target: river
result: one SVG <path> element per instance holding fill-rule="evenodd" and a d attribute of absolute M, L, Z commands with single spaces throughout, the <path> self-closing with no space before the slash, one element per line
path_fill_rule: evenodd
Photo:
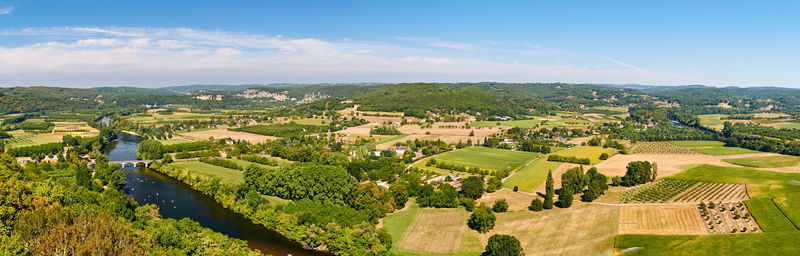
<path fill-rule="evenodd" d="M 126 175 L 124 191 L 140 204 L 154 204 L 158 206 L 163 217 L 176 219 L 189 218 L 198 222 L 203 226 L 232 237 L 247 240 L 249 248 L 258 249 L 264 253 L 277 256 L 282 255 L 293 255 L 297 256 L 314 255 L 329 255 L 325 253 L 303 249 L 301 245 L 284 237 L 278 233 L 253 223 L 248 219 L 226 208 L 209 196 L 195 190 L 186 184 L 170 177 L 148 168 L 138 167 L 126 167 L 125 171 Z M 127 134 L 119 134 L 118 139 L 108 146 L 110 150 L 106 153 L 110 161 L 116 161 L 135 160 L 139 140 L 136 136 Z"/>

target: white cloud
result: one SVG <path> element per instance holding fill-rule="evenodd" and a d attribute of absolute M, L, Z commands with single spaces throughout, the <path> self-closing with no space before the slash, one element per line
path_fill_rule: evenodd
<path fill-rule="evenodd" d="M 4 15 L 11 14 L 13 12 L 14 8 L 15 7 L 3 7 L 5 8 L 0 8 L 0 15 Z"/>
<path fill-rule="evenodd" d="M 419 81 L 447 82 L 468 81 L 531 82 L 682 83 L 689 80 L 683 77 L 654 72 L 601 55 L 598 60 L 610 65 L 589 68 L 578 65 L 572 60 L 555 64 L 551 60 L 541 63 L 517 59 L 505 61 L 481 54 L 486 49 L 472 44 L 448 44 L 450 49 L 468 49 L 475 52 L 464 55 L 385 42 L 343 40 L 336 41 L 313 38 L 293 38 L 179 28 L 100 28 L 63 27 L 59 28 L 34 28 L 0 31 L 0 36 L 21 36 L 41 39 L 40 43 L 11 47 L 0 47 L 0 85 L 100 86 L 105 85 L 157 86 L 198 83 L 259 83 L 282 82 L 308 83 L 321 82 L 396 82 Z M 554 50 L 544 50 L 547 54 L 525 48 L 518 50 L 519 55 L 529 55 L 533 58 L 562 54 Z"/>

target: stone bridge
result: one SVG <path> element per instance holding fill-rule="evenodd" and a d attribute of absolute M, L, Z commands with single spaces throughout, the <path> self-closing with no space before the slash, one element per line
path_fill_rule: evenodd
<path fill-rule="evenodd" d="M 130 160 L 126 161 L 109 161 L 110 164 L 116 164 L 122 166 L 120 167 L 125 167 L 131 165 L 135 167 L 135 166 L 144 165 L 145 167 L 149 167 L 149 165 L 154 161 L 152 160 Z"/>

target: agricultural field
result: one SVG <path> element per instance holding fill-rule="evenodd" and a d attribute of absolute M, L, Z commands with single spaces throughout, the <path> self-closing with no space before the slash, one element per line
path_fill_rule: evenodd
<path fill-rule="evenodd" d="M 470 123 L 470 126 L 477 127 L 519 127 L 523 128 L 546 127 L 564 127 L 572 129 L 573 128 L 583 128 L 593 123 L 587 120 L 571 119 L 564 119 L 556 117 L 546 117 L 544 118 L 539 118 L 523 120 L 499 121 L 479 121 Z"/>
<path fill-rule="evenodd" d="M 6 140 L 6 148 L 10 148 L 23 147 L 37 145 L 60 142 L 62 141 L 62 135 L 55 135 L 51 133 L 44 133 L 40 134 L 28 133 L 22 130 L 15 130 L 7 133 L 14 137 Z"/>
<path fill-rule="evenodd" d="M 776 156 L 758 157 L 737 158 L 723 159 L 723 161 L 738 165 L 747 167 L 766 168 L 775 168 L 782 167 L 797 166 L 800 162 L 800 157 L 784 155 L 780 155 Z"/>
<path fill-rule="evenodd" d="M 774 198 L 773 201 L 787 218 L 797 227 L 800 227 L 800 207 L 796 207 L 800 205 L 800 194 L 793 194 L 780 198 Z"/>
<path fill-rule="evenodd" d="M 419 125 L 413 124 L 404 125 L 397 128 L 402 134 L 425 135 L 444 135 L 467 136 L 471 133 L 473 133 L 473 137 L 484 137 L 492 135 L 502 131 L 504 129 L 497 127 L 478 127 L 472 126 L 469 128 L 461 128 L 465 127 L 466 123 L 460 122 L 436 122 L 431 125 L 431 128 L 423 128 Z"/>
<path fill-rule="evenodd" d="M 795 241 L 800 240 L 800 232 L 792 231 L 778 232 L 751 233 L 731 235 L 620 235 L 615 239 L 614 246 L 618 255 L 640 255 L 644 256 L 651 255 L 706 255 L 710 254 L 751 256 L 774 255 L 800 255 L 800 246 Z M 765 254 L 766 247 L 769 253 Z"/>
<path fill-rule="evenodd" d="M 621 196 L 621 202 L 626 203 L 663 203 L 671 201 L 674 197 L 690 188 L 696 184 L 697 181 L 687 180 L 660 179 L 653 182 L 634 187 L 624 191 Z"/>
<path fill-rule="evenodd" d="M 231 184 L 236 185 L 240 184 L 244 182 L 243 172 L 238 170 L 230 169 L 214 165 L 204 163 L 197 161 L 186 161 L 184 162 L 175 162 L 170 164 L 170 166 L 185 170 L 194 175 L 202 175 L 210 177 L 215 177 L 219 178 L 224 182 Z"/>
<path fill-rule="evenodd" d="M 178 112 L 174 112 L 170 114 L 162 114 L 155 112 L 157 113 L 139 114 L 135 114 L 125 119 L 135 124 L 166 124 L 179 123 L 180 121 L 193 120 L 208 120 L 216 115 L 215 114 L 207 113 Z"/>
<path fill-rule="evenodd" d="M 670 141 L 671 144 L 687 148 L 693 151 L 704 154 L 708 155 L 717 156 L 729 155 L 744 154 L 759 153 L 761 152 L 742 148 L 734 147 L 725 147 L 723 142 L 715 141 Z"/>
<path fill-rule="evenodd" d="M 570 208 L 542 212 L 516 211 L 497 214 L 496 227 L 486 234 L 481 234 L 467 228 L 466 224 L 467 212 L 461 208 L 445 209 L 420 208 L 412 204 L 406 208 L 390 215 L 383 220 L 383 226 L 392 237 L 395 245 L 392 250 L 400 255 L 480 255 L 489 237 L 494 234 L 509 234 L 519 238 L 526 255 L 591 255 L 603 252 L 610 253 L 617 230 L 619 215 L 619 207 L 590 204 L 577 204 Z M 552 239 L 540 239 L 544 237 Z"/>
<path fill-rule="evenodd" d="M 753 213 L 754 218 L 765 232 L 784 231 L 796 231 L 797 227 L 787 218 L 771 198 L 758 198 L 746 201 L 746 205 Z"/>
<path fill-rule="evenodd" d="M 217 129 L 203 130 L 181 133 L 174 137 L 184 138 L 188 140 L 192 140 L 197 141 L 202 140 L 206 140 L 210 138 L 220 139 L 225 138 L 231 138 L 235 140 L 245 140 L 253 144 L 262 143 L 269 140 L 273 140 L 277 138 L 277 137 L 261 135 L 252 133 L 232 131 L 228 129 L 222 128 Z"/>
<path fill-rule="evenodd" d="M 620 207 L 619 230 L 619 234 L 638 234 L 669 235 L 706 234 L 706 229 L 695 206 L 693 205 L 630 205 Z"/>
<path fill-rule="evenodd" d="M 591 160 L 591 164 L 594 165 L 599 163 L 604 160 L 600 160 L 599 157 L 602 153 L 607 153 L 610 157 L 616 153 L 616 150 L 612 148 L 604 148 L 596 146 L 578 146 L 559 151 L 552 152 L 552 154 L 561 156 L 583 158 L 588 158 Z"/>
<path fill-rule="evenodd" d="M 611 177 L 616 176 L 624 176 L 627 164 L 634 161 L 648 161 L 657 163 L 658 167 L 658 178 L 667 177 L 682 172 L 687 169 L 704 164 L 708 164 L 722 166 L 737 166 L 723 161 L 714 156 L 699 154 L 690 155 L 670 154 L 631 154 L 625 155 L 621 154 L 617 154 L 600 163 L 595 166 L 599 172 Z"/>
<path fill-rule="evenodd" d="M 753 150 L 735 147 L 697 147 L 691 149 L 700 153 L 715 156 L 725 155 L 748 154 L 755 153 L 759 153 L 759 151 L 755 151 Z"/>
<path fill-rule="evenodd" d="M 670 141 L 671 144 L 682 147 L 691 148 L 712 147 L 720 147 L 724 146 L 724 142 L 716 141 Z"/>
<path fill-rule="evenodd" d="M 717 183 L 699 182 L 687 189 L 682 193 L 672 198 L 671 202 L 682 203 L 718 202 L 737 202 L 749 199 L 746 189 L 746 185 L 742 184 L 722 183 Z"/>
<path fill-rule="evenodd" d="M 504 188 L 513 189 L 516 185 L 520 191 L 529 192 L 533 192 L 545 182 L 549 170 L 554 172 L 564 163 L 556 162 L 551 162 L 546 160 L 546 157 L 542 157 L 521 168 L 512 174 L 504 180 L 503 185 Z"/>
<path fill-rule="evenodd" d="M 708 204 L 702 203 L 694 207 L 701 216 L 708 234 L 724 234 L 761 232 L 762 230 L 758 223 L 754 221 L 745 204 L 741 202 L 724 202 L 717 203 L 712 207 Z"/>
<path fill-rule="evenodd" d="M 513 170 L 534 159 L 538 154 L 536 153 L 489 148 L 476 146 L 446 152 L 432 157 L 439 161 L 484 169 L 495 170 Z M 419 161 L 423 163 L 428 161 Z"/>
<path fill-rule="evenodd" d="M 685 155 L 694 154 L 698 154 L 698 153 L 689 149 L 684 147 L 678 146 L 669 142 L 638 142 L 629 149 L 632 154 L 687 154 Z"/>

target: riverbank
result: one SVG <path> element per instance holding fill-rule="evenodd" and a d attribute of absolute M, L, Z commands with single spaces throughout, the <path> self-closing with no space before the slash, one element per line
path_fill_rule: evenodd
<path fill-rule="evenodd" d="M 256 194 L 257 198 L 254 198 L 253 193 L 243 191 L 236 186 L 222 182 L 219 178 L 213 178 L 203 175 L 189 173 L 189 171 L 165 165 L 155 164 L 153 170 L 184 183 L 195 190 L 209 196 L 225 208 L 238 214 L 255 224 L 276 232 L 286 238 L 288 243 L 296 243 L 309 251 L 305 254 L 292 254 L 296 255 L 331 255 L 324 241 L 320 241 L 320 237 L 309 236 L 307 231 L 314 232 L 298 222 L 296 216 L 278 211 L 262 196 Z"/>

